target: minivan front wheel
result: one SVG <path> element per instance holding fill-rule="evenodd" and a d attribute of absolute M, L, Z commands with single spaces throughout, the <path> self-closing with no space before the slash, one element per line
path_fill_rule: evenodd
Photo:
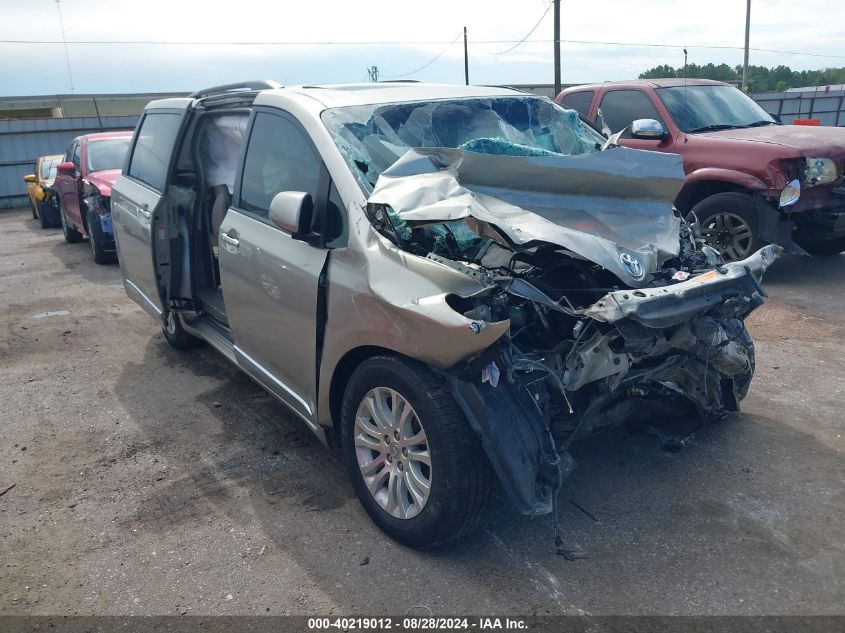
<path fill-rule="evenodd" d="M 358 497 L 372 520 L 390 536 L 411 547 L 426 548 L 444 544 L 478 527 L 486 515 L 492 494 L 493 476 L 478 437 L 451 396 L 432 372 L 421 363 L 393 357 L 374 357 L 361 364 L 353 374 L 345 391 L 342 407 L 342 429 L 345 460 Z"/>

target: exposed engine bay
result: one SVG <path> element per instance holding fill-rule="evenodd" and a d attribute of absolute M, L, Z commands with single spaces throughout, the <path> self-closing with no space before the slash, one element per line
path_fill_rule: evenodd
<path fill-rule="evenodd" d="M 621 162 L 635 160 L 641 169 L 640 180 L 632 179 L 606 152 L 590 155 L 590 172 L 562 169 L 561 161 L 582 160 L 589 157 L 541 157 L 508 170 L 518 158 L 439 150 L 412 150 L 383 173 L 369 200 L 368 215 L 375 229 L 401 249 L 463 273 L 478 282 L 481 290 L 471 295 L 447 294 L 447 305 L 468 319 L 468 337 L 495 323 L 509 322 L 508 333 L 481 353 L 442 372 L 471 423 L 477 429 L 508 493 L 523 513 L 550 512 L 554 492 L 575 465 L 567 450 L 574 439 L 598 428 L 631 420 L 691 416 L 714 420 L 739 409 L 755 370 L 754 346 L 742 320 L 765 300 L 759 279 L 781 250 L 768 245 L 746 260 L 725 265 L 716 251 L 702 243 L 696 226 L 679 217 L 670 204 L 682 179 L 675 156 L 619 149 Z M 639 188 L 640 195 L 618 202 L 590 199 L 598 188 L 624 196 Z M 515 429 L 530 425 L 536 442 L 526 443 Z M 567 208 L 578 208 L 568 219 L 560 214 Z M 635 206 L 634 223 L 625 215 Z M 565 202 L 577 190 L 580 200 Z"/>

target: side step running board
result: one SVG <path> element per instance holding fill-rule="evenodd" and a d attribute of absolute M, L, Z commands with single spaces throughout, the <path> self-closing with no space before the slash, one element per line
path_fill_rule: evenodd
<path fill-rule="evenodd" d="M 227 329 L 215 323 L 210 317 L 205 316 L 201 316 L 192 320 L 184 319 L 187 326 L 233 363 L 237 364 L 234 349 L 234 340 L 231 332 Z"/>

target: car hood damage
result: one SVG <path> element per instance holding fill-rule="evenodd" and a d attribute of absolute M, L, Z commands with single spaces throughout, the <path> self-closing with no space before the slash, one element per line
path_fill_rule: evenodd
<path fill-rule="evenodd" d="M 382 172 L 368 201 L 367 215 L 375 230 L 400 249 L 474 282 L 444 289 L 436 303 L 449 305 L 448 313 L 465 319 L 465 337 L 485 342 L 456 363 L 433 363 L 478 434 L 506 492 L 521 513 L 549 513 L 561 483 L 575 465 L 567 450 L 573 441 L 596 429 L 633 420 L 675 419 L 690 416 L 715 419 L 737 410 L 748 389 L 755 368 L 754 346 L 744 324 L 745 317 L 766 299 L 759 281 L 782 249 L 768 245 L 745 260 L 726 264 L 702 242 L 695 228 L 677 215 L 672 205 L 685 177 L 678 156 L 620 148 L 582 155 L 518 155 L 500 138 L 481 145 L 493 155 L 454 149 L 428 148 L 411 150 Z M 395 291 L 381 287 L 382 300 L 400 311 L 409 288 Z"/>
<path fill-rule="evenodd" d="M 472 218 L 494 228 L 511 244 L 521 246 L 541 241 L 561 246 L 577 256 L 596 263 L 617 275 L 626 284 L 636 288 L 647 285 L 660 264 L 678 255 L 679 218 L 673 213 L 672 202 L 685 182 L 681 159 L 678 155 L 615 148 L 604 152 L 578 155 L 522 156 L 490 155 L 453 149 L 413 149 L 382 173 L 368 202 L 390 206 L 400 220 L 414 226 Z"/>

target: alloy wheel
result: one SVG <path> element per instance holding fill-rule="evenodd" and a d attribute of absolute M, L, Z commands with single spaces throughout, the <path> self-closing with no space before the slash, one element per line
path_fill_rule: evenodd
<path fill-rule="evenodd" d="M 721 212 L 712 215 L 702 223 L 702 236 L 706 242 L 717 250 L 726 261 L 734 261 L 744 259 L 750 255 L 753 242 L 753 235 L 751 226 L 742 218 L 734 213 L 726 212 Z"/>
<path fill-rule="evenodd" d="M 176 336 L 176 323 L 175 318 L 173 312 L 168 312 L 165 322 L 165 329 L 168 334 Z"/>
<path fill-rule="evenodd" d="M 354 432 L 354 442 L 357 461 L 367 489 L 382 509 L 398 519 L 411 519 L 418 515 L 424 508 L 430 496 L 432 481 L 431 461 L 427 437 L 418 417 L 410 403 L 397 391 L 384 387 L 376 387 L 367 392 L 362 399 L 356 413 Z"/>

